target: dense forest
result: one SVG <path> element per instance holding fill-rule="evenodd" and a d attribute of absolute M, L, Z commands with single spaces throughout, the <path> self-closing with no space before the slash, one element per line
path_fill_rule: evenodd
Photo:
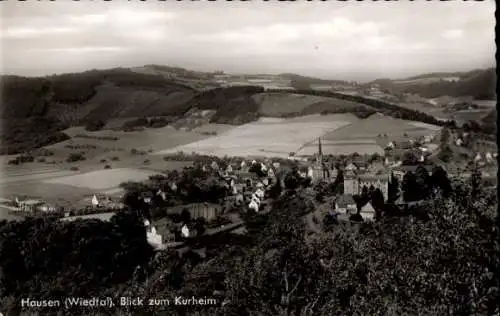
<path fill-rule="evenodd" d="M 244 218 L 248 233 L 244 236 L 227 235 L 204 243 L 206 258 L 201 257 L 193 250 L 183 254 L 165 251 L 154 254 L 146 241 L 140 205 L 134 204 L 137 198 L 129 195 L 127 201 L 130 209 L 106 222 L 95 220 L 63 222 L 48 218 L 36 218 L 18 222 L 0 222 L 0 308 L 9 314 L 18 314 L 20 298 L 55 298 L 69 295 L 111 297 L 117 301 L 122 296 L 172 299 L 172 305 L 162 307 L 68 309 L 37 309 L 38 313 L 60 315 L 150 315 L 155 311 L 164 310 L 165 315 L 411 315 L 493 315 L 499 312 L 498 256 L 497 195 L 483 187 L 479 172 L 466 182 L 454 182 L 452 187 L 429 187 L 434 181 L 418 171 L 413 179 L 407 178 L 404 185 L 419 185 L 427 189 L 425 204 L 409 212 L 391 212 L 388 205 L 376 222 L 341 222 L 325 218 L 324 233 L 309 235 L 303 216 L 314 211 L 315 199 L 298 179 L 295 169 L 285 177 L 285 191 L 274 199 L 271 212 L 263 215 L 249 213 Z M 180 174 L 176 173 L 152 179 L 154 183 L 167 183 L 169 179 L 182 179 L 182 186 L 195 192 L 212 181 L 200 175 L 200 169 L 187 169 Z M 175 296 L 215 298 L 217 303 L 207 306 L 176 306 L 173 302 Z M 128 192 L 148 190 L 137 185 Z"/>

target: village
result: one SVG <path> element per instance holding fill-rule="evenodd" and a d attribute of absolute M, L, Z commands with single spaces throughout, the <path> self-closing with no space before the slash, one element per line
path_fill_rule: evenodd
<path fill-rule="evenodd" d="M 403 141 L 388 141 L 384 155 L 354 155 L 338 157 L 324 155 L 321 138 L 316 139 L 317 151 L 313 156 L 291 156 L 286 159 L 235 159 L 227 158 L 195 163 L 200 172 L 223 184 L 224 195 L 219 200 L 173 205 L 166 203 L 170 196 L 178 195 L 180 190 L 175 181 L 168 181 L 168 191 L 155 186 L 154 176 L 145 182 L 149 189 L 139 194 L 140 208 L 145 210 L 144 215 L 148 242 L 158 250 L 181 247 L 188 239 L 228 232 L 242 234 L 246 233 L 242 217 L 245 214 L 265 214 L 270 211 L 273 199 L 286 191 L 286 177 L 293 173 L 305 186 L 312 197 L 317 196 L 321 186 L 333 185 L 336 193 L 326 199 L 316 198 L 315 211 L 304 218 L 311 232 L 319 232 L 325 218 L 347 221 L 375 221 L 379 215 L 380 204 L 390 204 L 407 211 L 409 206 L 418 205 L 419 199 L 406 200 L 402 185 L 406 174 L 415 174 L 421 165 L 430 177 L 437 166 L 451 178 L 470 178 L 472 166 L 481 169 L 483 180 L 489 180 L 493 186 L 497 180 L 492 174 L 496 167 L 497 153 L 486 148 L 476 154 L 473 160 L 464 159 L 463 163 L 456 159 L 445 164 L 437 158 L 439 147 L 451 145 L 457 148 L 466 147 L 469 140 L 468 133 L 449 133 L 443 138 L 443 132 Z M 17 196 L 0 201 L 3 207 L 23 216 L 40 215 L 55 215 L 66 221 L 81 219 L 97 219 L 109 221 L 115 213 L 126 210 L 128 206 L 125 200 L 126 192 L 110 195 L 100 192 L 84 197 L 70 209 L 48 203 L 41 199 Z M 166 211 L 156 216 L 150 211 L 165 207 Z M 384 139 L 385 134 L 376 136 Z"/>

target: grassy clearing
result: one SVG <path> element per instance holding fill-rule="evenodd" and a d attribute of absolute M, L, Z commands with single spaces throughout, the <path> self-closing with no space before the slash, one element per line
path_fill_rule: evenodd
<path fill-rule="evenodd" d="M 237 127 L 221 135 L 186 145 L 155 153 L 160 155 L 182 151 L 188 153 L 195 152 L 203 154 L 222 156 L 226 155 L 231 156 L 282 156 L 287 157 L 290 152 L 294 152 L 305 143 L 309 142 L 318 137 L 328 132 L 350 124 L 350 122 L 339 120 L 336 116 L 316 116 L 302 120 L 289 120 L 273 123 L 266 120 L 256 122 Z"/>
<path fill-rule="evenodd" d="M 149 171 L 126 168 L 119 168 L 117 169 L 110 169 L 93 171 L 82 174 L 69 176 L 46 180 L 44 183 L 60 184 L 78 187 L 88 188 L 96 190 L 108 189 L 118 187 L 120 183 L 128 181 L 142 181 L 148 179 L 149 176 L 155 174 Z"/>

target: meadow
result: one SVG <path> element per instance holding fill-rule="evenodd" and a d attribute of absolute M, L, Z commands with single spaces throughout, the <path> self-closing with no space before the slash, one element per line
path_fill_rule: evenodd
<path fill-rule="evenodd" d="M 247 156 L 288 157 L 290 152 L 294 152 L 304 144 L 310 142 L 324 134 L 335 130 L 352 123 L 346 119 L 345 121 L 346 116 L 329 115 L 322 116 L 314 115 L 315 116 L 303 117 L 283 121 L 279 120 L 270 120 L 265 118 L 255 122 L 236 127 L 222 134 L 203 140 L 186 145 L 156 152 L 157 156 L 181 151 L 187 153 L 196 152 L 202 154 L 221 156 Z"/>
<path fill-rule="evenodd" d="M 44 180 L 44 183 L 69 185 L 70 186 L 88 188 L 94 190 L 100 190 L 116 188 L 123 182 L 130 181 L 142 181 L 147 180 L 149 176 L 156 173 L 145 170 L 126 168 L 119 168 L 117 169 L 113 169 L 97 170 L 81 174 Z"/>
<path fill-rule="evenodd" d="M 428 135 L 434 135 L 439 132 L 440 128 L 436 126 L 412 121 L 403 120 L 381 115 L 373 115 L 366 119 L 359 119 L 350 125 L 324 135 L 321 141 L 339 141 L 350 142 L 349 146 L 352 146 L 347 150 L 360 150 L 359 153 L 368 151 L 360 148 L 360 146 L 353 147 L 352 143 L 356 141 L 363 141 L 372 152 L 379 152 L 379 149 L 365 142 L 368 138 L 373 141 L 383 149 L 391 140 L 397 142 Z"/>

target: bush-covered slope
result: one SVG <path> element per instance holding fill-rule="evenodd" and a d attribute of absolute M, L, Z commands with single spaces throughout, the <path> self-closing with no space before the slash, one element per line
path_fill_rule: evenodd
<path fill-rule="evenodd" d="M 264 92 L 264 88 L 252 86 L 240 86 L 238 87 L 218 88 L 200 93 L 188 102 L 188 108 L 196 108 L 202 110 L 217 110 L 216 114 L 213 116 L 211 121 L 215 123 L 236 124 L 243 124 L 255 120 L 258 116 L 259 110 L 259 106 L 252 97 L 255 94 Z"/>

